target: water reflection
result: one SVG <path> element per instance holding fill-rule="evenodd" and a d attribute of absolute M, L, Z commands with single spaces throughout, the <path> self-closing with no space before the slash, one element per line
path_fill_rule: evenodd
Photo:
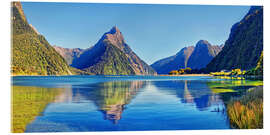
<path fill-rule="evenodd" d="M 89 99 L 93 100 L 96 105 L 99 109 L 104 115 L 104 119 L 112 121 L 116 125 L 117 121 L 121 119 L 121 114 L 122 114 L 126 104 L 129 104 L 132 98 L 136 95 L 140 88 L 142 88 L 144 84 L 144 82 L 140 81 L 136 81 L 130 82 L 125 81 L 121 82 L 109 82 L 98 84 L 98 86 L 93 89 L 90 94 Z"/>
<path fill-rule="evenodd" d="M 234 79 L 228 79 L 230 80 L 212 81 L 207 81 L 206 83 L 208 87 L 209 87 L 212 92 L 220 96 L 220 98 L 225 104 L 233 97 L 238 97 L 244 94 L 250 88 L 257 86 L 261 86 L 263 85 L 263 81 L 259 80 L 252 80 Z"/>
<path fill-rule="evenodd" d="M 28 124 L 35 119 L 38 115 L 42 115 L 42 113 L 46 107 L 49 103 L 54 101 L 59 94 L 63 92 L 63 89 L 55 88 L 48 88 L 24 86 L 12 86 L 12 128 L 12 132 L 16 133 L 20 133 L 25 131 L 27 124 Z"/>
<path fill-rule="evenodd" d="M 117 121 L 121 119 L 121 114 L 122 114 L 126 104 L 128 104 L 131 100 L 144 85 L 146 83 L 142 81 L 131 81 L 133 82 L 127 81 L 116 82 L 112 81 L 114 82 L 108 82 L 86 85 L 75 85 L 68 87 L 66 87 L 64 92 L 63 92 L 59 95 L 57 97 L 54 101 L 56 103 L 66 103 L 70 102 L 77 103 L 87 102 L 91 101 L 92 102 L 97 106 L 98 110 L 104 114 L 104 119 L 112 121 L 115 124 L 117 124 Z"/>
<path fill-rule="evenodd" d="M 222 104 L 222 100 L 220 100 L 220 96 L 214 93 L 213 93 L 206 83 L 207 82 L 201 81 L 189 81 L 185 80 L 183 81 L 170 81 L 154 82 L 154 85 L 160 89 L 163 90 L 168 90 L 176 94 L 179 99 L 180 99 L 181 103 L 190 104 L 196 105 L 195 106 L 196 108 L 201 111 L 208 110 L 209 107 L 211 107 L 211 105 L 218 105 Z"/>
<path fill-rule="evenodd" d="M 187 103 L 194 103 L 194 98 L 190 92 L 189 92 L 187 84 L 187 80 L 183 81 L 185 82 L 184 89 L 184 96 L 182 100 L 182 102 Z"/>
<path fill-rule="evenodd" d="M 228 116 L 225 114 L 221 116 L 214 112 L 225 112 L 224 102 L 230 99 L 232 95 L 242 95 L 239 91 L 243 91 L 250 87 L 260 84 L 259 82 L 243 80 L 213 81 L 199 80 L 173 80 L 129 81 L 118 81 L 91 83 L 84 83 L 80 84 L 76 83 L 67 85 L 57 85 L 58 88 L 52 88 L 21 86 L 13 86 L 13 108 L 18 108 L 13 110 L 13 120 L 17 121 L 21 118 L 19 124 L 15 122 L 13 125 L 15 127 L 24 121 L 24 127 L 28 124 L 27 132 L 42 131 L 95 131 L 118 130 L 146 130 L 145 127 L 158 130 L 163 129 L 223 129 L 228 127 L 225 120 Z M 31 118 L 25 117 L 30 111 L 39 112 L 31 114 Z M 205 120 L 210 120 L 208 121 L 216 124 L 209 125 L 204 123 Z M 62 126 L 52 126 L 53 123 Z M 163 124 L 166 121 L 167 126 Z M 51 85 L 56 87 L 56 84 Z"/>

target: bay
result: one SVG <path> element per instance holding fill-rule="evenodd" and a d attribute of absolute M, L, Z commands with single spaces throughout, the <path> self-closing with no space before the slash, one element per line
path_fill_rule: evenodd
<path fill-rule="evenodd" d="M 74 132 L 97 131 L 137 131 L 160 130 L 190 130 L 213 129 L 230 129 L 230 125 L 226 111 L 226 103 L 232 96 L 241 96 L 248 89 L 255 86 L 262 85 L 262 81 L 258 81 L 241 79 L 232 79 L 216 78 L 208 76 L 14 76 L 12 80 L 12 130 L 16 132 Z"/>

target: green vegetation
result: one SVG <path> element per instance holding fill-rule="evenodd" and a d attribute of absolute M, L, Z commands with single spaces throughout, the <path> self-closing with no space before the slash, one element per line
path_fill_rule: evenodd
<path fill-rule="evenodd" d="M 229 70 L 238 68 L 241 69 L 245 70 L 249 70 L 255 67 L 256 67 L 258 61 L 260 57 L 261 53 L 263 49 L 263 7 L 259 6 L 257 7 L 251 7 L 251 8 L 248 14 L 238 23 L 237 23 L 232 27 L 230 35 L 224 46 L 224 47 L 220 53 L 208 64 L 205 70 L 208 72 L 215 72 L 220 71 L 224 69 Z"/>
<path fill-rule="evenodd" d="M 96 59 L 100 59 L 99 62 L 94 65 L 84 69 L 82 70 L 96 74 L 109 75 L 134 75 L 135 73 L 126 55 L 119 49 L 113 45 L 110 44 L 110 42 L 107 42 L 108 45 L 106 45 L 105 50 L 105 52 Z"/>
<path fill-rule="evenodd" d="M 247 71 L 246 75 L 252 75 L 259 76 L 263 76 L 263 50 L 261 54 L 261 55 L 256 67 L 248 71 Z"/>
<path fill-rule="evenodd" d="M 95 75 L 92 73 L 81 70 L 77 69 L 78 68 L 69 67 L 70 72 L 74 75 Z"/>
<path fill-rule="evenodd" d="M 12 19 L 11 17 L 12 24 L 12 54 L 11 67 L 12 75 L 67 75 L 71 74 L 69 67 L 66 62 L 55 50 L 47 41 L 45 38 L 36 31 L 34 29 L 31 25 L 29 25 L 24 14 L 20 2 L 12 2 Z"/>
<path fill-rule="evenodd" d="M 263 87 L 254 87 L 256 88 L 249 89 L 249 90 L 246 94 L 239 98 L 232 99 L 227 105 L 227 113 L 229 117 L 231 126 L 232 128 L 247 129 L 255 129 L 259 128 L 259 129 L 263 128 Z"/>
<path fill-rule="evenodd" d="M 251 68 L 253 69 L 247 71 L 239 69 L 234 69 L 229 72 L 223 72 L 225 71 L 217 72 L 210 72 L 211 75 L 218 76 L 246 76 L 244 77 L 253 76 L 263 76 L 263 52 L 262 50 L 261 55 L 259 59 L 255 68 Z"/>
<path fill-rule="evenodd" d="M 258 80 L 256 81 L 247 80 L 242 78 L 232 77 L 226 77 L 226 79 L 231 79 L 234 81 L 215 81 L 207 82 L 208 87 L 210 88 L 213 93 L 219 93 L 222 99 L 226 106 L 227 110 L 227 114 L 229 118 L 231 127 L 233 128 L 244 129 L 250 129 L 263 128 L 263 81 Z M 225 76 L 221 76 L 222 79 Z"/>
<path fill-rule="evenodd" d="M 186 74 L 190 74 L 193 73 L 191 68 L 188 67 L 184 69 L 174 70 L 170 71 L 169 74 L 172 75 Z"/>
<path fill-rule="evenodd" d="M 239 69 L 232 69 L 231 71 L 225 72 L 224 71 L 218 72 L 210 72 L 211 75 L 218 76 L 240 76 L 245 75 L 247 71 Z"/>
<path fill-rule="evenodd" d="M 27 125 L 28 124 L 35 119 L 36 116 L 41 115 L 41 113 L 47 105 L 48 103 L 52 102 L 57 95 L 61 92 L 60 89 L 52 88 L 41 88 L 37 87 L 19 86 L 12 86 L 12 114 L 11 118 L 12 122 L 12 127 L 11 129 L 13 133 L 20 133 L 24 132 Z"/>
<path fill-rule="evenodd" d="M 263 81 L 257 80 L 258 81 L 245 80 L 244 78 L 236 77 L 218 77 L 221 79 L 230 79 L 230 81 L 225 81 L 227 80 L 221 81 L 215 81 L 207 82 L 208 87 L 210 88 L 213 93 L 217 93 L 234 92 L 240 92 L 238 91 L 242 88 L 245 89 L 249 87 L 263 86 Z"/>

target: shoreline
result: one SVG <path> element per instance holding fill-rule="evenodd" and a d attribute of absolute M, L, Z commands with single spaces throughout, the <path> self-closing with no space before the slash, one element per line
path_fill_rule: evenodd
<path fill-rule="evenodd" d="M 213 76 L 218 77 L 239 77 L 252 78 L 250 79 L 255 78 L 263 78 L 263 76 L 217 76 L 209 74 L 185 74 L 173 75 L 165 74 L 151 75 L 14 75 L 14 74 L 12 75 L 11 73 L 10 77 L 23 76 L 30 76 L 34 77 L 35 76 L 35 77 L 44 76 L 175 76 L 173 77 L 178 76 L 183 76 L 181 77 L 190 76 L 208 76 L 215 77 Z"/>
<path fill-rule="evenodd" d="M 214 75 L 206 74 L 187 74 L 173 75 L 168 75 L 164 74 L 162 75 L 156 75 L 159 76 L 212 76 Z"/>
<path fill-rule="evenodd" d="M 159 75 L 119 75 L 122 76 L 212 76 L 214 75 L 206 74 L 187 74 L 175 75 L 161 74 Z M 75 75 L 10 75 L 11 77 L 20 76 L 77 76 Z M 91 76 L 120 76 L 118 75 L 88 75 Z M 89 76 L 87 75 L 80 75 L 83 76 Z"/>
<path fill-rule="evenodd" d="M 163 74 L 159 75 L 119 75 L 122 76 L 183 76 L 181 77 L 190 76 L 212 76 L 214 75 L 206 74 L 189 74 L 175 75 L 170 75 Z M 10 75 L 10 77 L 23 76 L 30 76 L 34 77 L 35 76 L 35 77 L 42 76 L 75 76 L 77 75 Z M 118 75 L 80 75 L 83 76 L 120 76 Z"/>

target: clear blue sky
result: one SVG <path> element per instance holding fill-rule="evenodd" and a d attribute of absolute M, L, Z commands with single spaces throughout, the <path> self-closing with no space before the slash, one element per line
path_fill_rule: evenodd
<path fill-rule="evenodd" d="M 74 3 L 46 3 L 36 2 L 32 3 L 28 2 L 22 2 L 23 8 L 29 23 L 36 27 L 39 32 L 44 35 L 51 45 L 56 45 L 68 48 L 87 48 L 95 44 L 103 34 L 111 29 L 115 25 L 120 29 L 127 43 L 139 57 L 149 64 L 151 64 L 159 59 L 173 55 L 186 46 L 194 45 L 201 39 L 207 40 L 212 44 L 218 45 L 223 44 L 227 39 L 229 35 L 231 26 L 235 23 L 241 20 L 248 11 L 250 7 L 248 6 L 218 6 L 196 5 L 150 5 L 128 4 L 108 4 Z"/>

